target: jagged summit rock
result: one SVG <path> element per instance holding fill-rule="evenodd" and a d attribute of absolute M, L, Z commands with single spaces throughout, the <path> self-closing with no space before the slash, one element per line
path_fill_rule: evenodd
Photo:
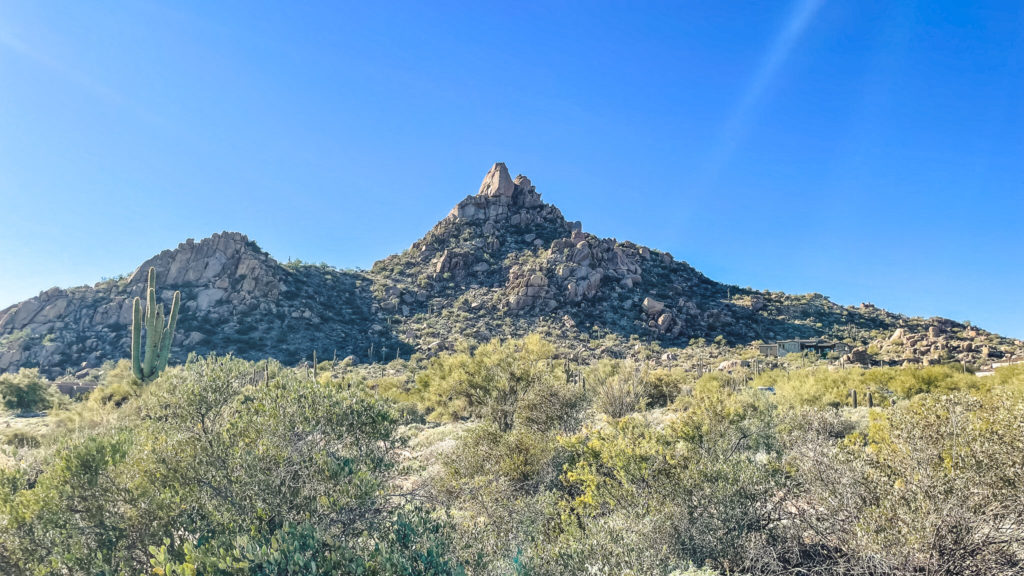
<path fill-rule="evenodd" d="M 520 174 L 514 179 L 514 185 L 515 189 L 520 190 L 526 192 L 534 192 L 535 188 L 529 178 L 524 175 Z"/>
<path fill-rule="evenodd" d="M 484 177 L 478 195 L 485 197 L 512 197 L 516 192 L 528 196 L 536 190 L 529 178 L 524 175 L 520 174 L 513 180 L 504 162 L 496 162 Z"/>
<path fill-rule="evenodd" d="M 560 211 L 556 207 L 544 203 L 529 178 L 521 174 L 513 181 L 505 164 L 500 162 L 495 164 L 485 176 L 478 194 L 474 196 L 468 196 L 454 207 L 449 214 L 449 219 L 476 222 L 487 228 L 484 235 L 490 235 L 507 227 L 528 227 L 533 225 L 550 226 L 564 229 L 565 223 Z"/>
<path fill-rule="evenodd" d="M 482 183 L 478 194 L 481 196 L 496 197 L 500 197 L 511 196 L 514 190 L 514 185 L 505 163 L 499 162 L 494 164 L 490 171 L 486 174 Z"/>

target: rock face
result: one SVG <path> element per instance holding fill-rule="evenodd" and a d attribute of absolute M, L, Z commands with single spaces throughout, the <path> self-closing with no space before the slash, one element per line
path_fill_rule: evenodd
<path fill-rule="evenodd" d="M 174 289 L 182 292 L 182 311 L 173 348 L 173 360 L 181 361 L 189 351 L 231 353 L 254 360 L 271 356 L 286 362 L 333 356 L 367 360 L 417 351 L 428 355 L 454 347 L 459 341 L 521 336 L 534 330 L 577 347 L 595 338 L 613 337 L 607 346 L 624 353 L 635 335 L 668 346 L 686 346 L 690 339 L 723 337 L 730 343 L 818 337 L 848 339 L 864 350 L 871 344 L 891 359 L 952 357 L 969 360 L 999 356 L 1009 341 L 945 319 L 912 319 L 869 306 L 841 307 L 820 294 L 796 295 L 758 291 L 717 283 L 668 253 L 583 232 L 580 222 L 568 222 L 557 207 L 545 203 L 529 178 L 520 174 L 513 180 L 505 164 L 497 162 L 485 176 L 478 193 L 460 200 L 450 213 L 407 250 L 377 262 L 370 272 L 337 270 L 326 266 L 282 265 L 242 234 L 225 232 L 197 242 L 189 240 L 142 263 L 130 277 L 78 288 L 49 290 L 0 312 L 0 372 L 38 365 L 51 376 L 128 356 L 132 298 L 143 295 L 148 267 L 156 267 L 160 300 L 168 304 Z M 849 361 L 865 360 L 856 350 Z"/>

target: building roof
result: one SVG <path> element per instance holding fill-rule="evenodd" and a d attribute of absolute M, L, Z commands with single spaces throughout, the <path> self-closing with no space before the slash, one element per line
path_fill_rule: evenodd
<path fill-rule="evenodd" d="M 846 343 L 835 341 L 829 341 L 821 339 L 792 339 L 790 340 L 780 340 L 774 343 L 774 345 L 792 343 L 798 343 L 802 345 L 821 346 L 834 346 Z"/>

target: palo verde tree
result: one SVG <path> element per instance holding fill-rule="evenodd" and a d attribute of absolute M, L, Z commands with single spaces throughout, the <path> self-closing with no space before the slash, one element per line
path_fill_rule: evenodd
<path fill-rule="evenodd" d="M 140 298 L 136 297 L 133 304 L 132 337 L 132 367 L 135 378 L 141 382 L 150 382 L 156 379 L 167 365 L 180 305 L 180 291 L 175 291 L 166 325 L 163 304 L 157 304 L 156 295 L 155 268 L 151 267 L 148 272 L 147 306 L 144 317 Z M 142 329 L 144 322 L 146 330 L 146 342 L 144 351 L 142 345 Z"/>

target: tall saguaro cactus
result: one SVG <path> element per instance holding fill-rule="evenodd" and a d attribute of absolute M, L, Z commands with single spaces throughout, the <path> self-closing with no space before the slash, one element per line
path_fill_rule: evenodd
<path fill-rule="evenodd" d="M 148 272 L 147 304 L 144 317 L 140 298 L 136 297 L 133 303 L 132 332 L 132 367 L 135 378 L 142 382 L 149 382 L 155 380 L 167 365 L 180 305 L 180 292 L 174 291 L 169 317 L 165 326 L 164 308 L 162 304 L 157 305 L 156 296 L 155 268 L 151 267 Z M 144 351 L 142 345 L 142 331 L 144 322 L 146 330 L 146 341 Z"/>

